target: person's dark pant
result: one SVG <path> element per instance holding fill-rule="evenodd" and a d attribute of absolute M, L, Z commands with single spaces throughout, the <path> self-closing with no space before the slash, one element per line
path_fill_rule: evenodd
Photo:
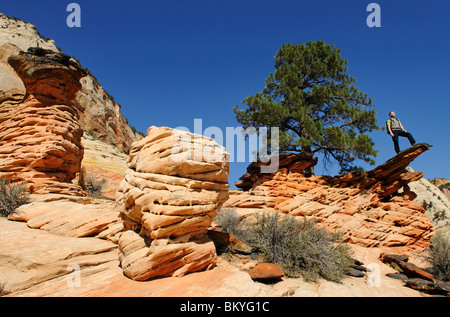
<path fill-rule="evenodd" d="M 411 133 L 403 131 L 404 130 L 394 130 L 392 131 L 394 135 L 392 138 L 394 143 L 394 147 L 397 154 L 400 152 L 399 145 L 398 136 L 407 137 L 411 145 L 414 145 L 416 142 Z"/>

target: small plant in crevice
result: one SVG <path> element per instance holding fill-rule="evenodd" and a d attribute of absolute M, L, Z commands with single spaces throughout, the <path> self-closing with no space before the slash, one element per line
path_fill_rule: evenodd
<path fill-rule="evenodd" d="M 89 129 L 87 132 L 87 133 L 94 141 L 98 139 L 98 136 L 93 129 Z"/>
<path fill-rule="evenodd" d="M 4 178 L 0 178 L 0 216 L 6 217 L 11 214 L 14 213 L 19 206 L 29 203 L 29 198 L 25 182 L 9 181 Z"/>
<path fill-rule="evenodd" d="M 96 174 L 88 174 L 86 171 L 85 167 L 82 167 L 79 173 L 79 176 L 78 183 L 81 187 L 88 195 L 88 196 L 99 199 L 103 199 L 104 197 L 102 193 L 102 189 L 106 184 L 107 180 L 104 178 L 100 180 L 98 178 Z"/>

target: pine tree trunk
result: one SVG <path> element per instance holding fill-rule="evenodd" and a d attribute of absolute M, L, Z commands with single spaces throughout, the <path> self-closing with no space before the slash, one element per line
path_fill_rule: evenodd
<path fill-rule="evenodd" d="M 315 173 L 314 166 L 311 166 L 307 168 L 304 171 L 305 178 L 306 177 L 310 177 L 315 175 Z"/>
<path fill-rule="evenodd" d="M 303 153 L 308 157 L 311 159 L 313 158 L 314 154 L 312 151 L 311 147 L 303 147 L 302 149 L 302 153 Z M 304 170 L 304 175 L 307 177 L 314 176 L 315 174 L 314 166 L 310 166 Z"/>

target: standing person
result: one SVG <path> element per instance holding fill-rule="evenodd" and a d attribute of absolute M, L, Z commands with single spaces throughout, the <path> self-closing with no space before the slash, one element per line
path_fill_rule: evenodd
<path fill-rule="evenodd" d="M 396 115 L 394 111 L 393 111 L 389 113 L 390 117 L 386 123 L 388 132 L 392 137 L 394 145 L 395 150 L 397 154 L 400 152 L 398 138 L 399 136 L 406 137 L 407 137 L 411 145 L 413 145 L 416 143 L 415 140 L 411 134 L 411 133 L 407 132 L 402 125 L 399 119 L 395 117 Z"/>

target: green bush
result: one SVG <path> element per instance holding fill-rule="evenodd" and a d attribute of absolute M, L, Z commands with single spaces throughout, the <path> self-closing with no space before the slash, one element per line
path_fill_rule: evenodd
<path fill-rule="evenodd" d="M 18 207 L 29 202 L 29 198 L 26 189 L 26 185 L 23 181 L 22 183 L 16 182 L 8 181 L 4 178 L 0 178 L 0 216 L 6 217 L 10 214 L 15 212 Z"/>
<path fill-rule="evenodd" d="M 424 209 L 427 210 L 427 211 L 432 209 L 433 207 L 433 202 L 429 201 L 431 202 L 428 202 L 424 200 L 423 200 L 422 204 Z"/>
<path fill-rule="evenodd" d="M 446 213 L 445 210 L 439 210 L 434 212 L 433 220 L 434 222 L 443 221 L 443 220 L 447 219 Z"/>
<path fill-rule="evenodd" d="M 431 270 L 434 276 L 439 280 L 446 281 L 450 281 L 450 242 L 442 233 L 438 233 L 431 238 L 431 246 L 428 250 L 426 257 L 432 266 Z"/>
<path fill-rule="evenodd" d="M 87 132 L 88 135 L 91 136 L 94 141 L 98 139 L 98 135 L 92 130 L 94 129 L 89 129 Z"/>
<path fill-rule="evenodd" d="M 446 190 L 444 189 L 449 189 L 450 191 L 450 182 L 444 184 L 442 184 L 437 187 L 442 191 Z"/>
<path fill-rule="evenodd" d="M 350 247 L 341 241 L 341 236 L 337 234 L 330 234 L 324 229 L 320 229 L 316 227 L 315 222 L 306 220 L 300 221 L 291 216 L 287 216 L 281 217 L 277 212 L 271 213 L 264 212 L 255 215 L 258 222 L 254 231 L 255 242 L 260 250 L 264 261 L 274 263 L 278 263 L 283 269 L 287 276 L 296 277 L 301 276 L 307 281 L 312 282 L 316 281 L 319 277 L 332 281 L 339 282 L 345 277 L 345 273 L 352 265 Z"/>

